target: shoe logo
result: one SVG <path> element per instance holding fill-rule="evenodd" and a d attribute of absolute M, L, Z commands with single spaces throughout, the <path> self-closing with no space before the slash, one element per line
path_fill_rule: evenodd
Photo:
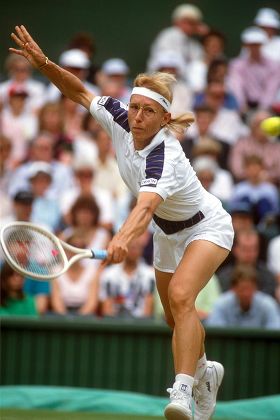
<path fill-rule="evenodd" d="M 211 391 L 210 382 L 207 381 L 206 384 L 207 389 L 210 393 Z"/>
<path fill-rule="evenodd" d="M 181 384 L 180 386 L 180 390 L 184 392 L 186 392 L 188 389 L 188 385 L 184 384 Z"/>

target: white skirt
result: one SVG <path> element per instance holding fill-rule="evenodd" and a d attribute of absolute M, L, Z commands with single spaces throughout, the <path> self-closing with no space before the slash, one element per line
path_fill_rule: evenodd
<path fill-rule="evenodd" d="M 203 203 L 200 209 L 203 213 L 205 218 L 192 227 L 184 229 L 174 234 L 166 235 L 153 221 L 154 233 L 153 241 L 154 243 L 154 267 L 158 270 L 163 272 L 174 273 L 181 260 L 188 245 L 195 240 L 206 240 L 212 242 L 217 245 L 228 250 L 232 248 L 234 233 L 232 225 L 231 216 L 224 210 L 220 201 L 209 194 L 207 200 L 203 200 Z"/>

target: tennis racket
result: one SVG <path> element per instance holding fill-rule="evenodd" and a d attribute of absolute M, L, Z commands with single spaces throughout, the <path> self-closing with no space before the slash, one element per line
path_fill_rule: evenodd
<path fill-rule="evenodd" d="M 26 222 L 13 222 L 2 226 L 0 233 L 0 241 L 6 261 L 14 270 L 23 275 L 31 277 L 37 280 L 51 280 L 65 273 L 71 265 L 80 260 L 86 258 L 104 260 L 107 256 L 107 250 L 101 250 L 81 249 L 68 244 L 40 226 Z M 68 258 L 64 250 L 70 251 L 74 255 Z"/>

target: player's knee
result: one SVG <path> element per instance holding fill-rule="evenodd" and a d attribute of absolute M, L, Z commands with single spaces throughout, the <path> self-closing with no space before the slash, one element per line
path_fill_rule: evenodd
<path fill-rule="evenodd" d="M 169 301 L 171 309 L 173 314 L 176 313 L 189 312 L 194 310 L 195 306 L 195 297 L 191 290 L 186 289 L 184 290 L 181 285 L 177 284 L 173 284 L 175 285 L 170 285 L 169 290 Z"/>

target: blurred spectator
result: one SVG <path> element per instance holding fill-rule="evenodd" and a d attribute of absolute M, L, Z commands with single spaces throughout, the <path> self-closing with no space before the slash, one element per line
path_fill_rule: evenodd
<path fill-rule="evenodd" d="M 75 139 L 79 135 L 82 130 L 82 124 L 84 113 L 86 111 L 81 111 L 80 106 L 75 102 L 68 98 L 63 95 L 61 95 L 59 102 L 62 108 L 63 120 L 64 128 L 64 132 L 69 139 Z"/>
<path fill-rule="evenodd" d="M 234 202 L 236 203 L 232 203 L 229 207 L 229 211 L 231 215 L 233 227 L 235 232 L 240 231 L 244 231 L 254 229 L 254 218 L 251 206 L 249 203 L 245 202 Z"/>
<path fill-rule="evenodd" d="M 90 66 L 88 72 L 87 80 L 94 85 L 98 85 L 98 76 L 100 71 L 100 67 L 93 62 L 96 50 L 95 40 L 90 33 L 84 32 L 79 32 L 74 35 L 70 41 L 68 47 L 71 51 L 71 49 L 79 49 L 85 52 L 90 61 Z"/>
<path fill-rule="evenodd" d="M 201 321 L 205 321 L 211 313 L 216 302 L 221 293 L 221 290 L 217 276 L 214 274 L 210 280 L 206 285 L 200 292 L 197 297 L 195 304 L 198 315 Z"/>
<path fill-rule="evenodd" d="M 247 134 L 247 128 L 241 121 L 238 115 L 235 111 L 228 110 L 224 108 L 218 111 L 206 104 L 194 108 L 196 118 L 195 123 L 190 126 L 187 130 L 184 139 L 181 144 L 187 157 L 190 157 L 190 151 L 193 145 L 201 141 L 206 138 L 210 138 L 219 142 L 222 147 L 222 149 L 219 160 L 219 164 L 223 169 L 227 169 L 227 162 L 229 150 L 232 144 L 236 142 L 241 135 Z"/>
<path fill-rule="evenodd" d="M 233 185 L 233 179 L 231 174 L 228 170 L 220 168 L 220 163 L 222 151 L 222 147 L 220 143 L 214 140 L 205 138 L 204 140 L 194 145 L 192 151 L 192 157 L 196 158 L 198 157 L 205 156 L 210 158 L 217 163 L 217 169 L 215 179 L 211 189 L 213 194 L 220 197 L 223 202 L 227 202 L 230 198 L 232 193 Z"/>
<path fill-rule="evenodd" d="M 100 284 L 101 315 L 115 317 L 122 316 L 126 317 L 145 318 L 153 316 L 153 296 L 155 285 L 153 269 L 141 260 L 143 249 L 145 243 L 142 236 L 130 242 L 128 249 L 128 253 L 123 263 L 113 265 L 105 269 L 101 275 Z"/>
<path fill-rule="evenodd" d="M 67 271 L 52 282 L 51 301 L 51 307 L 54 313 L 64 315 L 68 314 L 83 315 L 92 315 L 96 312 L 98 301 L 98 295 L 100 262 L 90 261 L 90 264 L 84 265 L 80 259 L 75 264 L 71 265 Z M 83 249 L 89 247 L 85 240 L 84 231 L 74 230 L 70 236 L 65 238 L 70 245 Z M 70 252 L 66 250 L 66 254 L 71 256 Z"/>
<path fill-rule="evenodd" d="M 239 106 L 234 94 L 227 89 L 225 77 L 226 76 L 222 77 L 220 68 L 224 65 L 222 60 L 218 60 L 213 62 L 210 66 L 209 71 L 207 75 L 207 79 L 206 84 L 203 90 L 195 95 L 194 102 L 194 108 L 201 105 L 206 104 L 216 110 L 224 108 L 233 111 L 239 111 Z"/>
<path fill-rule="evenodd" d="M 175 8 L 172 14 L 172 26 L 163 30 L 158 34 L 151 47 L 150 56 L 147 67 L 149 68 L 154 59 L 161 56 L 161 54 L 168 50 L 168 51 L 172 50 L 184 58 L 184 66 L 187 74 L 187 67 L 192 61 L 203 58 L 203 51 L 201 45 L 194 37 L 198 35 L 204 35 L 208 29 L 202 22 L 202 13 L 196 6 L 189 4 L 181 4 Z"/>
<path fill-rule="evenodd" d="M 221 295 L 217 301 L 212 312 L 206 322 L 206 326 L 235 327 L 261 328 L 272 329 L 280 329 L 280 322 L 278 306 L 276 301 L 270 296 L 257 290 L 257 272 L 252 266 L 240 265 L 235 268 L 231 278 L 231 290 Z"/>
<path fill-rule="evenodd" d="M 219 168 L 218 163 L 211 157 L 206 155 L 202 155 L 197 157 L 193 160 L 192 165 L 200 181 L 205 189 L 217 197 L 226 205 L 231 196 L 232 188 L 232 181 L 229 173 L 223 169 Z"/>
<path fill-rule="evenodd" d="M 80 49 L 76 48 L 65 51 L 60 55 L 59 60 L 59 65 L 65 69 L 73 74 L 81 80 L 86 89 L 92 92 L 93 94 L 98 95 L 99 91 L 97 87 L 91 83 L 86 80 L 90 66 L 90 61 L 86 53 Z M 46 97 L 46 102 L 56 102 L 61 98 L 61 93 L 55 85 L 50 84 L 47 88 Z"/>
<path fill-rule="evenodd" d="M 264 167 L 263 170 L 263 179 L 265 179 L 278 184 L 280 183 L 280 143 L 274 141 L 263 132 L 260 125 L 263 120 L 271 116 L 268 112 L 260 110 L 251 115 L 250 122 L 250 132 L 248 136 L 240 138 L 232 148 L 229 157 L 229 166 L 234 176 L 237 180 L 241 180 L 245 178 L 245 170 L 244 163 L 246 156 L 255 155 L 262 158 Z"/>
<path fill-rule="evenodd" d="M 110 193 L 115 204 L 114 208 L 116 208 L 117 202 L 122 199 L 128 194 L 128 190 L 120 175 L 115 157 L 114 156 L 112 147 L 112 143 L 111 139 L 107 133 L 104 129 L 100 128 L 95 134 L 95 140 L 98 150 L 98 156 L 96 160 L 95 166 L 95 170 L 94 183 L 96 187 L 105 190 Z M 113 178 L 114 182 L 111 182 Z"/>
<path fill-rule="evenodd" d="M 12 202 L 11 198 L 8 193 L 9 189 L 9 185 L 11 177 L 12 172 L 9 166 L 9 159 L 11 152 L 11 143 L 10 139 L 1 134 L 0 135 L 0 200 L 1 204 L 0 209 L 0 220 L 6 218 L 12 211 Z"/>
<path fill-rule="evenodd" d="M 44 84 L 32 78 L 32 68 L 28 61 L 23 57 L 16 54 L 9 54 L 6 60 L 5 65 L 9 78 L 7 81 L 0 83 L 0 103 L 2 102 L 4 104 L 4 108 L 7 104 L 9 99 L 9 94 L 11 87 L 15 85 L 20 86 L 21 89 L 27 92 L 27 96 L 25 104 L 26 109 L 24 110 L 31 112 L 37 111 L 42 105 L 44 100 L 45 94 L 45 88 Z"/>
<path fill-rule="evenodd" d="M 182 56 L 180 56 L 178 52 L 172 51 L 163 51 L 160 55 L 156 57 L 150 65 L 149 71 L 156 72 L 164 72 L 172 74 L 176 77 L 176 82 L 173 87 L 173 98 L 170 111 L 172 115 L 177 116 L 182 114 L 190 110 L 192 106 L 192 91 L 189 86 L 184 80 L 184 61 Z"/>
<path fill-rule="evenodd" d="M 16 221 L 20 221 L 31 222 L 32 204 L 33 204 L 34 196 L 29 190 L 19 190 L 12 198 L 12 205 L 11 212 L 1 219 L 1 225 L 12 222 Z"/>
<path fill-rule="evenodd" d="M 235 95 L 243 114 L 247 114 L 251 110 L 258 108 L 268 110 L 271 106 L 274 100 L 280 85 L 280 69 L 279 64 L 263 56 L 261 50 L 262 46 L 267 42 L 267 35 L 263 30 L 257 27 L 250 27 L 243 31 L 241 35 L 242 42 L 246 50 L 244 54 L 232 60 L 230 64 L 228 81 L 228 85 L 230 89 Z"/>
<path fill-rule="evenodd" d="M 278 34 L 280 27 L 280 18 L 279 14 L 276 10 L 269 8 L 262 8 L 258 10 L 258 11 L 256 16 L 254 20 L 254 24 L 258 26 L 265 31 L 268 38 L 262 47 L 262 52 L 265 57 L 276 61 L 280 62 L 280 37 Z"/>
<path fill-rule="evenodd" d="M 73 188 L 67 189 L 59 196 L 61 210 L 66 221 L 67 224 L 68 220 L 68 215 L 71 208 L 77 198 L 82 195 L 92 196 L 96 201 L 100 210 L 100 225 L 101 225 L 110 231 L 113 225 L 113 200 L 109 192 L 96 186 L 94 181 L 95 169 L 95 163 L 90 159 L 84 156 L 74 161 L 73 166 L 75 178 Z"/>
<path fill-rule="evenodd" d="M 254 221 L 254 216 L 252 207 L 249 203 L 245 202 L 235 202 L 228 206 L 228 210 L 231 216 L 234 232 L 243 231 L 255 230 L 256 229 Z M 259 245 L 259 259 L 262 261 L 266 261 L 267 257 L 267 249 L 268 241 L 265 235 L 258 229 Z M 229 262 L 229 260 L 233 261 L 233 257 L 232 253 L 230 253 L 227 262 Z"/>
<path fill-rule="evenodd" d="M 280 235 L 278 235 L 278 236 L 274 238 L 269 242 L 268 246 L 268 250 L 267 261 L 268 267 L 275 276 L 276 278 L 277 284 L 276 297 L 279 303 L 280 303 Z"/>
<path fill-rule="evenodd" d="M 99 220 L 100 216 L 100 210 L 95 199 L 92 195 L 80 195 L 75 201 L 70 209 L 69 222 L 70 222 L 69 227 L 62 232 L 62 239 L 68 238 L 74 231 L 78 230 L 83 235 L 83 239 L 86 245 L 86 248 L 97 249 L 106 249 L 110 238 L 110 236 L 107 230 L 100 226 Z M 80 263 L 83 265 L 94 265 L 99 264 L 98 260 L 85 259 Z"/>
<path fill-rule="evenodd" d="M 29 182 L 28 178 L 29 174 L 29 169 L 33 162 L 41 161 L 51 164 L 53 181 L 51 186 L 48 191 L 48 197 L 57 198 L 61 197 L 61 194 L 71 188 L 74 182 L 73 177 L 72 169 L 63 163 L 54 159 L 54 149 L 55 145 L 53 137 L 46 133 L 39 133 L 30 145 L 29 158 L 27 162 L 19 166 L 13 174 L 11 179 L 9 192 L 12 196 L 20 189 L 29 189 Z"/>
<path fill-rule="evenodd" d="M 279 210 L 279 194 L 276 186 L 269 182 L 263 180 L 262 174 L 264 169 L 263 161 L 261 157 L 253 155 L 245 157 L 244 161 L 245 173 L 245 180 L 235 185 L 232 194 L 231 201 L 232 205 L 236 202 L 248 202 L 252 207 L 255 217 L 255 224 L 257 224 L 266 218 L 266 216 L 270 214 L 277 214 Z"/>
<path fill-rule="evenodd" d="M 113 95 L 108 94 L 107 96 L 111 96 L 115 98 L 120 100 L 122 103 L 126 104 L 129 102 L 131 94 L 131 88 L 128 81 L 128 77 L 130 69 L 127 64 L 123 59 L 119 58 L 111 58 L 107 60 L 102 64 L 101 70 L 105 76 L 105 84 L 113 86 L 115 91 Z M 102 95 L 106 96 L 106 95 L 102 91 Z M 105 87 L 103 85 L 103 90 Z"/>
<path fill-rule="evenodd" d="M 50 230 L 55 232 L 59 229 L 61 218 L 61 213 L 56 199 L 52 199 L 47 197 L 47 192 L 51 185 L 52 181 L 52 169 L 50 164 L 46 162 L 33 162 L 29 169 L 29 180 L 34 198 L 32 209 L 31 220 L 33 223 L 38 224 Z"/>
<path fill-rule="evenodd" d="M 206 86 L 207 76 L 212 68 L 213 64 L 217 60 L 222 60 L 226 63 L 224 52 L 225 46 L 225 35 L 219 31 L 211 29 L 202 37 L 203 55 L 201 59 L 192 61 L 188 67 L 188 72 L 187 79 L 190 86 L 193 91 L 196 92 L 202 91 Z M 212 75 L 212 69 L 211 72 Z"/>
<path fill-rule="evenodd" d="M 1 278 L 0 309 L 0 316 L 38 316 L 38 311 L 35 298 L 24 293 L 23 288 L 24 280 L 23 276 L 22 276 L 15 271 L 5 262 L 1 267 Z"/>
<path fill-rule="evenodd" d="M 73 149 L 73 139 L 68 136 L 65 132 L 64 125 L 64 115 L 63 108 L 60 103 L 55 103 L 47 102 L 39 111 L 38 117 L 39 127 L 39 132 L 43 132 L 49 134 L 53 137 L 54 141 L 54 158 L 62 162 L 70 164 L 72 159 Z"/>
<path fill-rule="evenodd" d="M 96 133 L 101 127 L 92 116 L 90 113 L 84 113 L 82 121 L 81 130 L 77 135 L 72 145 L 73 149 L 73 162 L 82 160 L 81 159 L 85 156 L 93 162 L 97 162 L 97 156 L 98 152 L 97 147 L 95 140 Z"/>
<path fill-rule="evenodd" d="M 275 297 L 276 280 L 272 272 L 268 270 L 267 266 L 259 259 L 260 249 L 260 239 L 257 231 L 253 230 L 237 230 L 235 233 L 235 239 L 232 251 L 234 262 L 227 265 L 218 270 L 217 274 L 222 291 L 228 291 L 230 288 L 230 280 L 235 267 L 239 264 L 244 264 L 253 266 L 257 271 L 257 282 L 259 290 L 274 297 Z"/>
<path fill-rule="evenodd" d="M 28 143 L 35 135 L 37 131 L 37 119 L 33 113 L 26 111 L 26 100 L 28 97 L 28 93 L 26 89 L 20 85 L 15 84 L 11 84 L 8 92 L 7 105 L 2 111 L 0 115 L 0 123 L 2 134 L 10 138 L 12 145 L 11 153 L 9 159 L 9 164 L 11 167 L 15 167 L 25 159 L 28 148 Z"/>

